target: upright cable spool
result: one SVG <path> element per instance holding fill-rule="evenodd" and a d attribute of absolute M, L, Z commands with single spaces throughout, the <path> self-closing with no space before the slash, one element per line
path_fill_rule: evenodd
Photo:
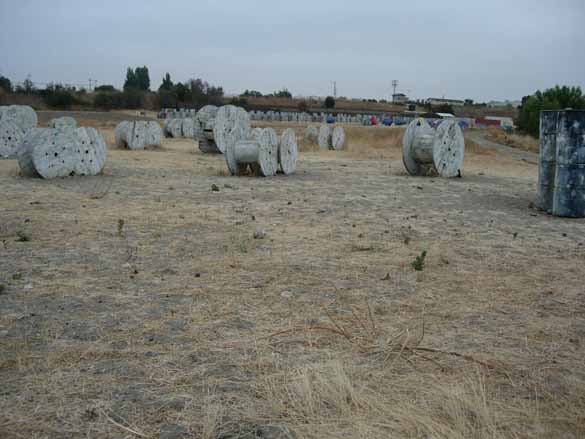
<path fill-rule="evenodd" d="M 455 177 L 459 175 L 464 156 L 464 137 L 457 121 L 445 120 L 434 130 L 424 119 L 416 119 L 409 124 L 403 138 L 403 162 L 409 174 L 417 176 L 435 173 L 443 177 Z"/>
<path fill-rule="evenodd" d="M 271 128 L 267 128 L 255 132 L 253 137 L 249 138 L 243 137 L 246 132 L 244 128 L 236 126 L 230 132 L 226 133 L 224 139 L 226 147 L 225 156 L 227 165 L 232 175 L 244 175 L 249 165 L 255 173 L 264 176 L 271 176 L 275 175 L 278 169 L 278 141 L 275 131 Z"/>
<path fill-rule="evenodd" d="M 242 108 L 231 105 L 227 105 L 219 108 L 215 117 L 215 122 L 213 128 L 213 132 L 214 140 L 218 150 L 222 153 L 226 152 L 228 141 L 228 137 L 235 128 L 239 128 L 234 132 L 242 133 L 244 138 L 248 137 L 250 129 L 250 115 Z"/>

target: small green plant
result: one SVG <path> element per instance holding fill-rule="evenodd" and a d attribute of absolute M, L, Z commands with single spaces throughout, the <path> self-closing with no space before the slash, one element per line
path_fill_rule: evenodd
<path fill-rule="evenodd" d="M 31 239 L 29 235 L 24 232 L 20 231 L 17 231 L 17 242 L 29 242 Z"/>
<path fill-rule="evenodd" d="M 418 255 L 412 263 L 411 261 L 411 266 L 417 271 L 423 271 L 425 264 L 425 260 L 427 253 L 425 249 L 419 256 Z"/>
<path fill-rule="evenodd" d="M 123 237 L 124 233 L 123 228 L 124 230 L 125 221 L 122 219 L 118 219 L 117 228 L 118 236 Z"/>

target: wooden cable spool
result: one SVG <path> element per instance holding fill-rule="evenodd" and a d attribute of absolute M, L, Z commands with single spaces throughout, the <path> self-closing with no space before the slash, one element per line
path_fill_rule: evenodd
<path fill-rule="evenodd" d="M 278 169 L 278 141 L 275 130 L 271 128 L 267 128 L 260 130 L 256 130 L 252 136 L 248 138 L 246 129 L 240 126 L 236 126 L 229 133 L 225 133 L 224 140 L 226 144 L 225 158 L 229 170 L 232 175 L 243 175 L 247 170 L 249 165 L 254 173 L 263 176 L 271 176 L 275 175 Z"/>
<path fill-rule="evenodd" d="M 417 176 L 428 175 L 435 173 L 443 177 L 455 177 L 459 175 L 464 156 L 464 140 L 463 133 L 457 121 L 445 120 L 434 130 L 424 119 L 419 118 L 409 124 L 403 138 L 403 163 L 409 174 Z"/>

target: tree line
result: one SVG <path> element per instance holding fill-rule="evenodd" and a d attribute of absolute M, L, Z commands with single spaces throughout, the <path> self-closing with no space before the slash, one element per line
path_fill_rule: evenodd
<path fill-rule="evenodd" d="M 150 91 L 151 83 L 148 67 L 144 66 L 134 68 L 128 67 L 122 90 L 118 90 L 114 85 L 106 84 L 96 87 L 90 95 L 85 88 L 79 88 L 58 83 L 50 83 L 43 89 L 37 88 L 29 77 L 21 84 L 15 86 L 9 78 L 0 75 L 0 98 L 2 93 L 40 96 L 46 105 L 53 108 L 68 109 L 74 106 L 87 106 L 106 110 L 127 108 L 131 109 L 144 108 L 156 109 L 160 108 L 187 107 L 198 108 L 208 104 L 219 105 L 223 103 L 224 92 L 222 87 L 213 85 L 200 78 L 189 80 L 183 83 L 179 82 L 174 83 L 169 73 L 165 73 L 158 91 Z"/>
<path fill-rule="evenodd" d="M 533 94 L 522 98 L 521 104 L 516 122 L 516 124 L 520 130 L 536 138 L 540 137 L 539 136 L 540 112 L 544 110 L 577 109 L 585 109 L 585 98 L 580 87 L 576 86 L 561 86 L 557 85 L 542 92 L 538 90 Z"/>

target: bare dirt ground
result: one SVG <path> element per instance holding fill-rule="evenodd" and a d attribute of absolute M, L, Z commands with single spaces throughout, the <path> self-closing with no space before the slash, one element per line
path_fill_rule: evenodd
<path fill-rule="evenodd" d="M 143 151 L 110 150 L 104 175 L 48 181 L 20 177 L 16 160 L 0 160 L 1 208 L 0 240 L 0 437 L 5 438 L 383 438 L 585 438 L 585 221 L 550 217 L 530 207 L 536 192 L 537 166 L 469 140 L 462 179 L 414 178 L 404 173 L 400 152 L 401 129 L 380 127 L 348 127 L 349 149 L 343 152 L 321 152 L 304 145 L 296 175 L 268 178 L 230 177 L 222 156 L 203 155 L 189 139 L 165 140 L 163 149 Z M 95 122 L 111 142 L 116 119 Z M 420 272 L 410 264 L 425 250 L 428 254 Z M 88 115 L 78 115 L 82 125 L 92 123 Z"/>

